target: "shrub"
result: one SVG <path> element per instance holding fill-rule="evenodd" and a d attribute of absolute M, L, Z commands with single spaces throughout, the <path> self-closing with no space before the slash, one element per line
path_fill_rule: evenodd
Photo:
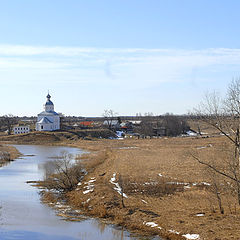
<path fill-rule="evenodd" d="M 80 162 L 76 163 L 75 162 L 72 155 L 66 152 L 62 152 L 62 155 L 59 157 L 54 161 L 50 161 L 44 164 L 45 176 L 44 180 L 42 184 L 45 187 L 49 189 L 53 189 L 58 191 L 61 192 L 66 192 L 71 191 L 77 187 L 77 185 L 82 179 L 85 174 L 85 171 Z"/>

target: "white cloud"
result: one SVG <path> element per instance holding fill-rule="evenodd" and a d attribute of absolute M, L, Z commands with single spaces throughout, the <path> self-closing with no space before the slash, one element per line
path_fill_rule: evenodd
<path fill-rule="evenodd" d="M 181 82 L 188 81 L 193 71 L 197 71 L 199 75 L 206 75 L 210 68 L 212 72 L 223 72 L 227 69 L 239 69 L 240 65 L 240 49 L 232 49 L 222 48 L 197 50 L 177 49 L 147 49 L 135 48 L 131 49 L 95 48 L 63 47 L 22 46 L 20 45 L 0 45 L 0 80 L 3 73 L 11 76 L 14 82 L 14 73 L 19 81 L 23 80 L 28 78 L 27 74 L 31 76 L 32 81 L 39 79 L 39 75 L 45 81 L 51 80 L 57 83 L 63 83 L 67 78 L 67 82 L 80 83 L 84 83 L 88 82 L 95 83 L 111 84 L 115 85 L 128 84 L 129 87 L 133 86 L 137 86 L 141 87 L 158 84 L 162 82 Z M 198 76 L 194 76 L 195 79 L 202 80 Z"/>

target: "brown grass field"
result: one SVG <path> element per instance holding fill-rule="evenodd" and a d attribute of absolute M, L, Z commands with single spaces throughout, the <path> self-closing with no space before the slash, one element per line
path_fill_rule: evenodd
<path fill-rule="evenodd" d="M 90 154 L 80 157 L 88 172 L 81 185 L 74 191 L 67 193 L 68 203 L 77 208 L 84 209 L 86 214 L 106 219 L 114 223 L 119 224 L 133 231 L 157 234 L 168 239 L 187 239 L 181 235 L 190 234 L 198 234 L 200 239 L 240 239 L 240 232 L 238 222 L 240 218 L 240 209 L 234 194 L 224 190 L 220 191 L 225 214 L 220 213 L 216 196 L 211 190 L 212 176 L 203 165 L 199 164 L 191 155 L 199 156 L 203 161 L 217 161 L 220 165 L 225 166 L 225 155 L 226 143 L 225 138 L 220 136 L 207 138 L 187 137 L 152 139 L 96 140 L 75 140 L 53 141 L 53 144 L 73 146 L 90 151 Z M 128 198 L 124 198 L 124 208 L 122 204 L 122 196 L 114 189 L 116 182 L 120 184 Z M 149 222 L 155 222 L 155 227 L 149 226 Z M 221 178 L 219 182 L 227 182 L 227 179 Z"/>
<path fill-rule="evenodd" d="M 219 152 L 225 145 L 225 139 L 222 137 L 214 137 L 210 138 L 180 138 L 152 139 L 136 140 L 132 139 L 120 140 L 106 140 L 74 143 L 74 145 L 84 149 L 100 151 L 107 150 L 108 158 L 89 173 L 85 180 L 86 182 L 92 178 L 97 179 L 94 183 L 94 192 L 83 195 L 83 189 L 70 193 L 70 202 L 78 207 L 85 207 L 91 214 L 112 219 L 116 222 L 134 230 L 152 231 L 170 239 L 181 239 L 180 235 L 189 234 L 199 234 L 201 239 L 240 239 L 240 232 L 238 229 L 238 220 L 240 217 L 240 209 L 236 201 L 236 198 L 231 195 L 223 193 L 222 198 L 225 214 L 220 214 L 218 208 L 216 196 L 209 189 L 208 183 L 211 183 L 211 176 L 208 172 L 205 167 L 192 158 L 190 154 L 199 154 L 203 160 L 210 158 L 219 157 Z M 115 172 L 117 180 L 120 175 L 123 180 L 123 191 L 127 194 L 128 198 L 124 198 L 124 203 L 126 207 L 122 208 L 121 201 L 121 197 L 117 192 L 113 190 L 114 185 L 109 182 Z M 143 223 L 146 222 L 153 222 L 163 229 L 147 227 Z M 93 154 L 84 161 L 90 163 L 100 157 Z M 179 232 L 180 234 L 169 234 L 171 230 Z M 173 184 L 165 184 L 169 182 Z"/>

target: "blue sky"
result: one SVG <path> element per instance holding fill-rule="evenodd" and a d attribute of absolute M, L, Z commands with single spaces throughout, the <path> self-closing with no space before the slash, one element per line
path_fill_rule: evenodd
<path fill-rule="evenodd" d="M 138 113 L 152 112 L 156 114 L 162 114 L 168 112 L 179 114 L 186 113 L 199 103 L 207 91 L 216 90 L 223 94 L 231 79 L 240 76 L 240 17 L 239 13 L 240 1 L 226 0 L 197 1 L 189 0 L 84 0 L 43 0 L 39 1 L 29 0 L 14 0 L 0 1 L 0 83 L 1 91 L 0 98 L 1 104 L 0 115 L 10 113 L 21 116 L 25 115 L 29 116 L 34 115 L 41 111 L 48 89 L 55 104 L 55 110 L 67 115 L 90 116 L 100 116 L 105 109 L 112 109 L 122 115 L 134 115 Z"/>

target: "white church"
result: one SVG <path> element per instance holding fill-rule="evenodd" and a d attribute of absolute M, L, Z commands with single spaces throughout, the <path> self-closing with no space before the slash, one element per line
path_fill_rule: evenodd
<path fill-rule="evenodd" d="M 54 111 L 54 105 L 52 101 L 50 99 L 51 97 L 48 92 L 46 104 L 45 102 L 44 107 L 44 111 L 38 114 L 37 118 L 36 129 L 38 131 L 52 131 L 60 129 L 60 118 L 59 114 Z"/>

